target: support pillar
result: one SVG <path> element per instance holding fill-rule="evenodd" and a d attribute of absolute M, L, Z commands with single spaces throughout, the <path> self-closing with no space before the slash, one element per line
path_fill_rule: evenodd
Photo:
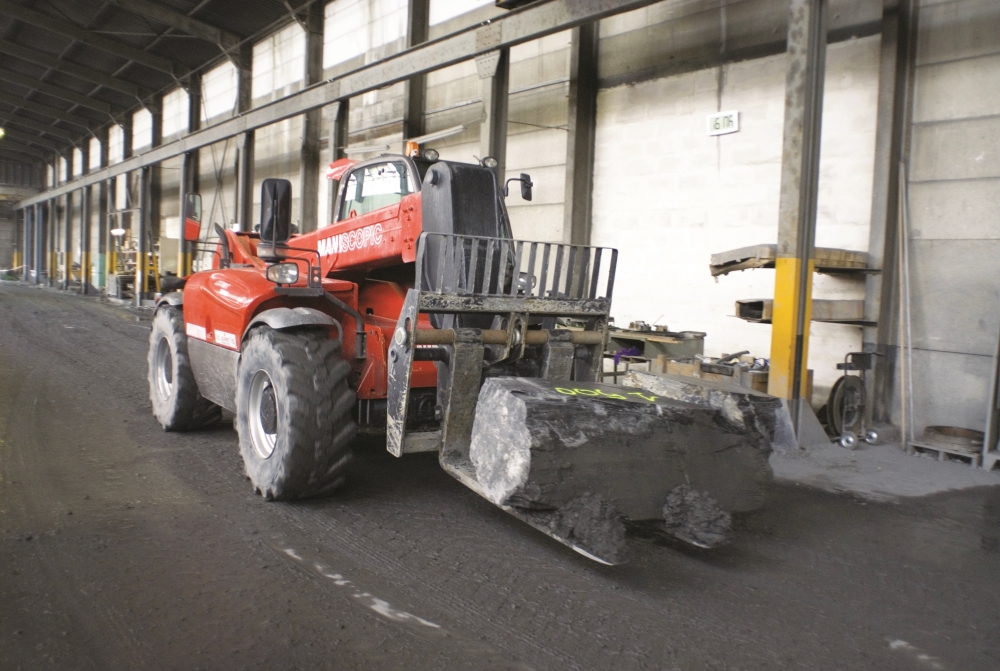
<path fill-rule="evenodd" d="M 148 286 L 147 252 L 150 246 L 147 235 L 151 225 L 149 221 L 151 212 L 150 189 L 151 166 L 144 166 L 138 172 L 138 216 L 136 220 L 137 235 L 134 292 L 135 305 L 141 308 Z"/>
<path fill-rule="evenodd" d="M 248 131 L 237 137 L 237 176 L 236 219 L 241 230 L 252 231 L 254 166 L 254 131 Z M 250 111 L 252 103 L 251 91 L 252 79 L 252 45 L 246 44 L 240 47 L 238 77 L 237 107 L 240 113 Z"/>
<path fill-rule="evenodd" d="M 299 228 L 302 233 L 313 231 L 318 227 L 319 185 L 320 173 L 320 142 L 322 118 L 322 109 L 317 108 L 302 115 L 302 141 L 300 153 L 300 185 L 299 190 L 300 212 L 300 221 Z M 324 3 L 311 3 L 306 10 L 305 21 L 306 35 L 304 85 L 310 86 L 322 81 L 322 69 L 324 30 Z"/>
<path fill-rule="evenodd" d="M 34 233 L 33 228 L 34 207 L 29 207 L 21 210 L 23 223 L 23 232 L 22 241 L 23 257 L 22 280 L 25 282 L 30 282 L 31 248 Z"/>
<path fill-rule="evenodd" d="M 418 137 L 425 134 L 424 114 L 426 79 L 425 75 L 421 74 L 411 78 L 406 82 L 405 93 L 405 103 L 403 123 L 403 140 Z M 408 10 L 407 47 L 411 48 L 427 41 L 429 30 L 429 0 L 410 0 Z"/>
<path fill-rule="evenodd" d="M 81 203 L 81 221 L 79 247 L 80 251 L 80 272 L 81 294 L 86 295 L 90 284 L 91 276 L 90 256 L 91 242 L 91 186 L 80 189 Z M 82 150 L 82 174 L 88 173 L 90 164 L 90 141 L 85 141 Z"/>
<path fill-rule="evenodd" d="M 46 271 L 46 285 L 52 287 L 57 280 L 57 258 L 56 253 L 58 233 L 57 229 L 58 217 L 57 205 L 55 199 L 48 199 L 46 203 L 45 217 L 46 231 L 47 262 Z"/>
<path fill-rule="evenodd" d="M 827 0 L 790 0 L 788 40 L 788 56 L 775 285 L 773 310 L 769 393 L 787 399 L 796 431 L 800 431 L 803 408 L 808 404 L 805 394 L 808 359 L 808 339 L 810 326 L 819 168 L 821 122 L 825 68 Z"/>
<path fill-rule="evenodd" d="M 129 158 L 133 155 L 134 135 L 133 115 L 128 113 L 122 123 L 123 137 L 123 159 Z M 139 218 L 135 217 L 133 212 L 125 212 L 117 215 L 115 222 L 116 226 L 126 229 L 131 236 L 137 236 L 137 229 Z M 125 191 L 124 196 L 125 209 L 132 209 L 137 205 L 133 202 L 134 184 L 139 177 L 133 172 L 125 173 L 123 186 Z M 116 183 L 114 189 L 115 198 L 112 202 L 111 211 L 119 210 L 117 195 L 120 184 Z M 136 273 L 133 285 L 133 293 L 137 295 L 139 288 L 138 273 Z M 117 253 L 112 260 L 116 263 L 111 270 L 117 275 Z M 118 239 L 124 241 L 124 236 Z"/>
<path fill-rule="evenodd" d="M 70 288 L 72 276 L 72 264 L 73 252 L 72 248 L 73 240 L 72 230 L 73 226 L 72 216 L 73 200 L 73 191 L 65 194 L 64 203 L 62 254 L 62 272 L 63 278 L 60 288 L 65 290 Z M 68 160 L 69 170 L 72 171 L 72 164 Z"/>
<path fill-rule="evenodd" d="M 568 131 L 563 238 L 565 242 L 576 245 L 589 245 L 591 237 L 591 216 L 598 84 L 597 79 L 597 53 L 599 37 L 599 22 L 594 22 L 573 28 L 570 57 L 570 75 L 568 105 Z"/>
<path fill-rule="evenodd" d="M 181 157 L 180 188 L 180 237 L 178 249 L 177 275 L 184 278 L 192 273 L 192 261 L 193 243 L 187 242 L 184 237 L 185 228 L 186 201 L 188 193 L 199 193 L 200 151 L 196 149 L 186 153 Z M 201 74 L 195 74 L 188 79 L 188 115 L 187 132 L 191 133 L 199 130 L 201 117 L 202 83 Z"/>
<path fill-rule="evenodd" d="M 160 272 L 159 244 L 161 221 L 161 181 L 162 169 L 160 163 L 146 167 L 145 184 L 145 194 L 140 190 L 140 199 L 146 196 L 146 206 L 139 211 L 143 228 L 141 239 L 145 243 L 140 249 L 144 271 L 138 279 L 143 300 L 151 300 L 160 289 Z M 162 145 L 163 131 L 162 96 L 157 96 L 148 109 L 151 114 L 151 147 L 158 147 Z"/>
<path fill-rule="evenodd" d="M 498 50 L 481 55 L 476 58 L 477 71 L 482 85 L 482 94 L 483 114 L 480 126 L 480 158 L 490 156 L 497 160 L 497 166 L 494 170 L 501 184 L 505 178 L 505 165 L 507 130 L 509 69 L 509 48 L 503 48 Z"/>
<path fill-rule="evenodd" d="M 109 248 L 108 242 L 109 234 L 108 218 L 109 188 L 110 180 L 102 180 L 98 187 L 98 203 L 97 207 L 98 215 L 98 268 L 97 287 L 106 289 L 108 271 L 107 260 Z M 109 128 L 107 126 L 99 132 L 98 139 L 100 148 L 99 163 L 99 168 L 107 168 L 109 161 Z"/>
<path fill-rule="evenodd" d="M 34 280 L 34 284 L 41 284 L 41 278 L 44 265 L 44 230 L 42 214 L 43 203 L 37 203 L 33 209 L 34 256 L 33 264 Z"/>
<path fill-rule="evenodd" d="M 333 103 L 325 108 L 329 116 L 330 135 L 329 140 L 331 163 L 347 156 L 345 150 L 349 141 L 349 98 Z M 328 180 L 328 219 L 332 222 L 336 216 L 335 207 L 340 184 L 339 180 Z"/>
<path fill-rule="evenodd" d="M 889 424 L 899 349 L 896 342 L 898 305 L 895 301 L 899 268 L 897 255 L 898 243 L 899 168 L 901 159 L 908 151 L 916 39 L 916 0 L 883 0 L 883 10 L 872 208 L 869 244 L 869 266 L 880 269 L 881 273 L 866 276 L 865 320 L 877 321 L 877 327 L 865 327 L 863 350 L 876 352 L 874 373 L 868 380 L 869 412 L 868 423 Z"/>

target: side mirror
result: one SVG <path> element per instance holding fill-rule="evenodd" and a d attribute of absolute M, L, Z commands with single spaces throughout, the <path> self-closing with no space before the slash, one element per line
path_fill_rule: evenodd
<path fill-rule="evenodd" d="M 202 199 L 200 194 L 194 193 L 187 193 L 184 208 L 184 226 L 183 237 L 185 241 L 192 242 L 196 242 L 200 239 L 202 211 Z"/>
<path fill-rule="evenodd" d="M 506 198 L 509 194 L 509 183 L 512 181 L 519 181 L 521 185 L 521 196 L 524 201 L 532 201 L 532 192 L 533 182 L 532 182 L 529 174 L 521 172 L 518 178 L 509 178 L 503 186 L 503 194 Z"/>
<path fill-rule="evenodd" d="M 529 174 L 525 173 L 520 173 L 519 180 L 521 184 L 521 196 L 524 201 L 532 201 L 532 194 L 533 182 L 532 182 Z"/>
<path fill-rule="evenodd" d="M 265 179 L 262 184 L 261 195 L 261 209 L 260 242 L 258 246 L 258 256 L 265 260 L 277 259 L 276 248 L 285 245 L 291 236 L 291 219 L 292 189 L 291 184 L 288 180 L 280 179 Z"/>

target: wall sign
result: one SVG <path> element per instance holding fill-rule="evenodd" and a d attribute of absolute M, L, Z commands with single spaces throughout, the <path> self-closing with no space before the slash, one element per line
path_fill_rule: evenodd
<path fill-rule="evenodd" d="M 713 136 L 737 132 L 739 131 L 739 112 L 735 110 L 706 115 L 708 136 Z"/>

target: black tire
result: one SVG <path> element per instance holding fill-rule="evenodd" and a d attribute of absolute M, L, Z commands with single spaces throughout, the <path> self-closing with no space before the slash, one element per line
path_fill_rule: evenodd
<path fill-rule="evenodd" d="M 865 390 L 862 380 L 859 376 L 845 375 L 836 381 L 832 388 L 827 406 L 827 417 L 834 437 L 838 438 L 848 432 L 863 434 L 864 408 L 866 401 Z"/>
<path fill-rule="evenodd" d="M 190 362 L 182 313 L 174 307 L 162 307 L 155 312 L 149 341 L 148 372 L 149 394 L 154 415 L 166 431 L 181 431 L 197 429 L 217 421 L 221 415 L 221 408 L 200 395 Z"/>
<path fill-rule="evenodd" d="M 357 398 L 348 385 L 349 365 L 340 355 L 340 343 L 321 330 L 277 331 L 262 326 L 253 331 L 244 344 L 237 382 L 237 427 L 246 473 L 256 490 L 267 500 L 291 500 L 329 494 L 344 481 L 344 473 L 352 456 L 351 443 L 358 429 L 352 417 Z"/>

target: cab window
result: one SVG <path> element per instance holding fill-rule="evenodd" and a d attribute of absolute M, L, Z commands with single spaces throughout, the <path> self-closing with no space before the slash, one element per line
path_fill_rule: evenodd
<path fill-rule="evenodd" d="M 393 161 L 369 165 L 351 172 L 347 179 L 337 219 L 341 220 L 363 215 L 378 209 L 399 203 L 403 196 L 413 192 L 407 163 L 400 161 Z"/>

